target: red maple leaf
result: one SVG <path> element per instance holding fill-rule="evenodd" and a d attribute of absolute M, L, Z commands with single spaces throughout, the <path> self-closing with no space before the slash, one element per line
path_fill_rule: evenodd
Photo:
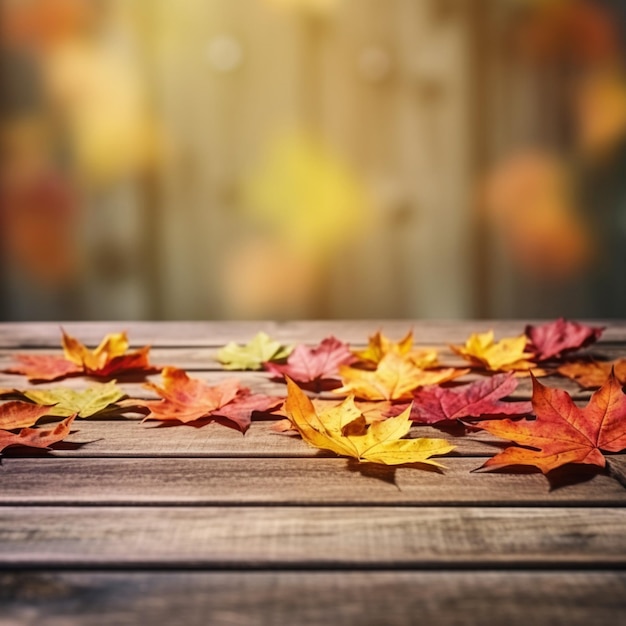
<path fill-rule="evenodd" d="M 22 428 L 18 434 L 13 433 L 5 430 L 0 430 L 0 452 L 9 447 L 14 446 L 22 446 L 47 449 L 52 445 L 64 439 L 70 432 L 71 425 L 76 416 L 74 415 L 62 421 L 50 428 Z"/>
<path fill-rule="evenodd" d="M 529 340 L 528 349 L 533 352 L 537 360 L 542 361 L 561 357 L 597 341 L 604 331 L 604 327 L 593 327 L 576 322 L 569 321 L 563 318 L 538 326 L 526 325 L 525 333 Z"/>
<path fill-rule="evenodd" d="M 205 419 L 226 420 L 236 425 L 242 432 L 246 431 L 251 422 L 252 412 L 269 412 L 283 403 L 284 399 L 260 394 L 252 394 L 249 389 L 240 386 L 240 382 L 234 379 L 225 381 L 217 385 L 209 385 L 203 381 L 189 377 L 183 370 L 167 366 L 162 372 L 163 387 L 150 383 L 145 386 L 155 391 L 162 398 L 158 400 L 129 400 L 128 405 L 145 408 L 150 411 L 144 420 L 158 420 L 164 422 L 176 421 L 185 424 Z"/>
<path fill-rule="evenodd" d="M 316 391 L 320 391 L 340 386 L 339 379 L 339 366 L 355 362 L 356 358 L 350 350 L 348 345 L 331 336 L 323 340 L 319 346 L 311 347 L 301 344 L 294 349 L 285 364 L 269 363 L 263 364 L 266 370 L 282 378 L 287 376 L 303 387 L 309 388 Z"/>
<path fill-rule="evenodd" d="M 612 373 L 603 386 L 593 394 L 587 406 L 581 409 L 575 405 L 570 395 L 563 390 L 545 387 L 533 377 L 533 389 L 532 404 L 537 420 L 498 420 L 477 422 L 475 425 L 499 437 L 513 441 L 523 447 L 511 446 L 488 460 L 482 467 L 493 468 L 514 465 L 532 465 L 546 473 L 560 466 L 571 463 L 596 465 L 605 468 L 606 460 L 602 452 L 618 452 L 626 449 L 626 395 Z"/>
<path fill-rule="evenodd" d="M 511 415 L 520 416 L 532 413 L 532 406 L 530 402 L 503 402 L 502 399 L 517 389 L 518 381 L 513 372 L 510 372 L 479 380 L 455 389 L 436 386 L 430 386 L 414 392 L 413 406 L 410 417 L 414 422 L 424 424 L 432 424 L 464 418 L 480 418 L 484 416 L 505 415 Z"/>

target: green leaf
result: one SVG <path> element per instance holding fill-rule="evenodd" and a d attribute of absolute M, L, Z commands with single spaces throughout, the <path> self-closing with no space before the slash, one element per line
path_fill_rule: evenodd
<path fill-rule="evenodd" d="M 229 343 L 218 352 L 217 360 L 222 363 L 225 369 L 234 370 L 261 370 L 264 362 L 273 361 L 277 361 L 286 358 L 292 351 L 292 346 L 283 346 L 277 341 L 272 340 L 265 332 L 259 332 L 247 345 L 239 345 L 233 342 Z"/>
<path fill-rule="evenodd" d="M 51 405 L 48 415 L 69 416 L 75 414 L 83 418 L 90 417 L 109 409 L 112 405 L 125 396 L 124 392 L 116 385 L 115 380 L 111 382 L 94 386 L 82 391 L 65 388 L 61 388 L 46 390 L 29 390 L 22 392 L 24 396 L 33 402 L 42 405 Z"/>

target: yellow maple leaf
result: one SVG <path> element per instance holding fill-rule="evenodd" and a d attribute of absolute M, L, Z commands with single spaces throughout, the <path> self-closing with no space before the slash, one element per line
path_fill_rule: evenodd
<path fill-rule="evenodd" d="M 524 334 L 514 337 L 505 338 L 498 342 L 494 342 L 494 334 L 492 330 L 483 333 L 473 333 L 467 340 L 465 346 L 450 346 L 453 351 L 473 364 L 491 371 L 523 371 L 536 368 L 536 363 L 528 360 L 534 354 L 525 352 L 527 344 L 527 338 Z"/>
<path fill-rule="evenodd" d="M 369 337 L 367 349 L 352 351 L 361 361 L 376 364 L 387 354 L 391 352 L 401 355 L 406 354 L 411 351 L 413 344 L 413 332 L 409 331 L 405 337 L 399 341 L 395 342 L 386 337 L 381 331 L 377 331 L 375 334 Z"/>
<path fill-rule="evenodd" d="M 135 351 L 127 352 L 129 344 L 126 332 L 108 334 L 93 351 L 88 348 L 78 340 L 62 331 L 62 344 L 65 360 L 84 368 L 85 373 L 104 376 L 131 370 L 144 371 L 154 369 L 149 362 L 149 346 L 145 346 Z"/>
<path fill-rule="evenodd" d="M 441 467 L 440 463 L 431 459 L 430 456 L 447 454 L 455 448 L 447 440 L 430 438 L 402 439 L 411 429 L 410 407 L 398 416 L 367 425 L 359 410 L 354 403 L 354 397 L 350 396 L 339 405 L 325 409 L 318 413 L 310 400 L 293 381 L 287 378 L 288 394 L 284 407 L 291 423 L 305 441 L 314 447 L 329 450 L 341 455 L 355 458 L 362 462 L 370 462 L 391 465 L 410 463 L 422 463 Z"/>
<path fill-rule="evenodd" d="M 384 335 L 381 331 L 377 331 L 375 334 L 369 337 L 368 346 L 362 350 L 354 350 L 353 352 L 360 361 L 368 365 L 377 365 L 386 354 L 391 353 L 406 357 L 413 362 L 416 367 L 423 368 L 431 367 L 436 365 L 438 356 L 437 351 L 433 349 L 429 349 L 413 350 L 413 332 L 409 331 L 406 336 L 399 341 L 395 342 Z"/>
<path fill-rule="evenodd" d="M 346 366 L 340 366 L 339 370 L 343 384 L 341 388 L 334 390 L 334 393 L 345 394 L 352 394 L 359 398 L 367 400 L 408 400 L 412 398 L 412 391 L 421 386 L 436 384 L 449 381 L 468 373 L 468 369 L 462 370 L 451 368 L 436 370 L 425 370 L 416 366 L 411 359 L 392 353 L 388 353 L 381 359 L 375 370 L 367 370 Z"/>
<path fill-rule="evenodd" d="M 129 345 L 126 333 L 115 333 L 106 335 L 98 346 L 92 351 L 79 341 L 63 331 L 62 344 L 65 358 L 70 361 L 89 370 L 96 370 L 100 369 L 110 360 L 125 353 Z"/>

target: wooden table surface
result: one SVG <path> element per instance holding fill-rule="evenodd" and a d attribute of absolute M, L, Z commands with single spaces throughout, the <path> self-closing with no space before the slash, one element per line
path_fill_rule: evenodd
<path fill-rule="evenodd" d="M 268 421 L 254 421 L 246 435 L 220 425 L 163 427 L 122 419 L 75 421 L 75 433 L 49 453 L 7 451 L 0 464 L 0 625 L 185 624 L 213 625 L 294 624 L 619 624 L 626 616 L 626 489 L 610 476 L 592 472 L 566 473 L 562 485 L 554 489 L 542 474 L 470 473 L 498 449 L 487 432 L 472 438 L 451 438 L 458 447 L 442 472 L 364 465 L 312 449 L 298 439 L 270 432 Z M 152 344 L 153 362 L 186 368 L 192 376 L 215 382 L 231 376 L 214 359 L 217 349 L 229 340 L 247 341 L 260 329 L 285 342 L 316 342 L 330 334 L 360 346 L 380 327 L 391 337 L 401 337 L 412 324 L 406 321 L 360 322 L 237 323 L 70 323 L 65 330 L 84 341 L 95 345 L 105 333 L 126 329 L 133 345 Z M 7 366 L 14 351 L 58 352 L 59 326 L 47 324 L 0 324 L 0 369 Z M 446 363 L 455 361 L 445 345 L 464 341 L 469 332 L 494 328 L 498 336 L 521 333 L 524 322 L 413 323 L 417 343 L 442 346 Z M 611 323 L 595 351 L 613 357 L 626 354 L 626 323 Z M 270 381 L 266 372 L 234 374 L 255 391 L 285 395 L 284 385 Z M 562 378 L 545 382 L 571 390 L 581 402 L 590 395 Z M 24 378 L 0 374 L 0 387 L 27 387 Z M 151 397 L 139 383 L 122 384 L 130 395 Z M 44 386 L 86 387 L 90 381 L 79 378 Z M 515 396 L 530 398 L 530 383 L 524 380 Z M 413 427 L 421 436 L 442 436 L 436 429 Z"/>

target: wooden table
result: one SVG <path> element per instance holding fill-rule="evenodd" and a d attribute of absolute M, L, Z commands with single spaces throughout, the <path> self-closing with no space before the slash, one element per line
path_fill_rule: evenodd
<path fill-rule="evenodd" d="M 445 473 L 364 465 L 313 450 L 300 440 L 270 432 L 268 421 L 255 421 L 245 436 L 221 425 L 162 427 L 131 421 L 79 420 L 75 434 L 49 454 L 7 452 L 0 465 L 0 625 L 185 624 L 213 625 L 284 624 L 619 624 L 626 616 L 626 489 L 607 475 L 588 473 L 555 490 L 541 474 L 469 473 L 494 452 L 493 439 L 484 433 L 473 439 L 456 438 L 457 455 L 446 460 Z M 261 329 L 286 342 L 316 342 L 331 333 L 357 346 L 381 326 L 391 337 L 400 337 L 411 323 L 393 322 L 66 324 L 67 331 L 93 345 L 107 332 L 128 329 L 133 345 L 153 344 L 153 361 L 185 368 L 193 375 L 214 382 L 230 376 L 213 360 L 217 348 L 229 340 L 246 341 Z M 58 324 L 5 324 L 0 326 L 0 366 L 6 367 L 13 351 L 49 351 L 59 346 Z M 444 346 L 449 342 L 462 342 L 469 332 L 494 327 L 499 336 L 520 333 L 522 322 L 414 323 L 418 343 Z M 600 347 L 603 354 L 626 355 L 626 324 L 610 324 Z M 284 385 L 271 382 L 265 373 L 242 373 L 237 376 L 254 390 L 284 394 Z M 0 375 L 0 387 L 26 386 L 21 377 Z M 561 378 L 547 381 L 574 391 L 579 400 L 589 396 Z M 122 385 L 133 395 L 150 396 L 137 382 Z M 78 388 L 90 382 L 74 378 L 60 383 Z M 441 436 L 441 432 L 423 427 L 419 434 Z M 516 395 L 530 397 L 526 380 Z"/>

